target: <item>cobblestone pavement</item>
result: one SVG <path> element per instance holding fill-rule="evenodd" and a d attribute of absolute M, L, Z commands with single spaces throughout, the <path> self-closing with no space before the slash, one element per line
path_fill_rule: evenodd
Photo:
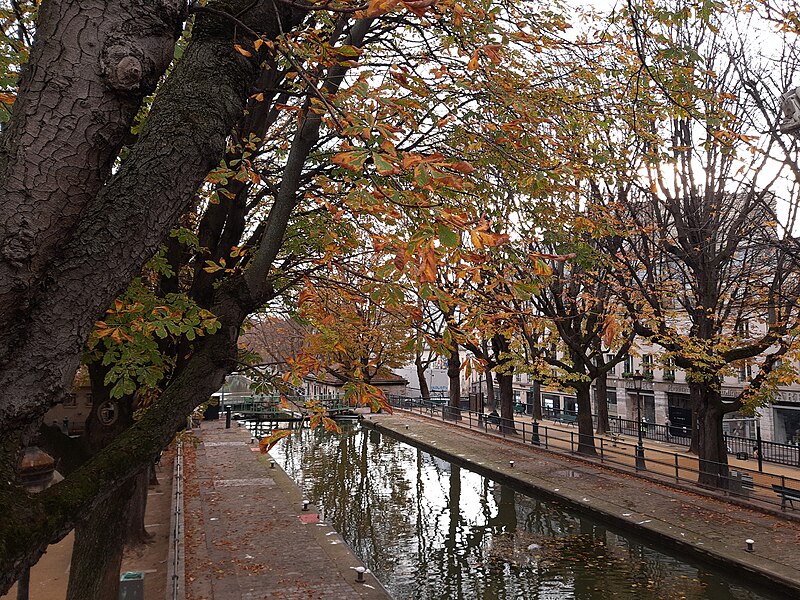
<path fill-rule="evenodd" d="M 313 505 L 303 512 L 300 491 L 279 467 L 269 468 L 269 456 L 253 452 L 249 432 L 234 423 L 232 429 L 225 429 L 223 420 L 202 422 L 198 435 L 200 443 L 186 452 L 185 498 L 186 538 L 186 595 L 188 600 L 259 600 L 263 599 L 314 600 L 388 599 L 388 595 L 370 573 L 365 574 L 366 583 L 356 583 L 356 567 L 363 566 L 338 534 L 327 523 L 321 523 Z"/>
<path fill-rule="evenodd" d="M 677 489 L 565 455 L 559 455 L 531 445 L 526 446 L 450 424 L 397 411 L 394 415 L 371 415 L 366 423 L 479 472 L 509 482 L 540 496 L 557 499 L 584 513 L 591 514 L 610 525 L 622 528 L 719 566 L 736 569 L 741 574 L 786 592 L 788 597 L 800 597 L 800 523 L 786 518 L 780 511 L 763 512 L 686 490 Z M 754 552 L 745 551 L 745 539 L 754 539 Z"/>

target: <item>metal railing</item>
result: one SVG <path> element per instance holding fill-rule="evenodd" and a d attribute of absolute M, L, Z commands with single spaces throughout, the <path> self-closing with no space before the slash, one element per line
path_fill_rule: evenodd
<path fill-rule="evenodd" d="M 184 598 L 184 513 L 183 480 L 184 476 L 183 467 L 183 443 L 179 436 L 176 445 L 176 455 L 174 464 L 173 483 L 173 490 L 168 567 L 168 581 L 167 600 L 179 600 Z"/>
<path fill-rule="evenodd" d="M 777 505 L 783 507 L 782 497 L 777 488 L 783 488 L 800 493 L 800 479 L 711 461 L 703 461 L 702 467 L 696 456 L 667 451 L 651 447 L 646 447 L 644 461 L 637 463 L 635 454 L 636 442 L 623 439 L 621 434 L 637 435 L 634 421 L 620 419 L 619 430 L 606 435 L 581 435 L 576 428 L 569 430 L 549 426 L 544 422 L 514 420 L 411 398 L 390 397 L 389 402 L 393 407 L 431 418 L 444 420 L 470 430 L 477 430 L 528 446 L 535 446 L 556 452 L 581 455 L 585 460 L 606 464 L 635 473 L 644 471 L 650 476 L 680 484 L 697 485 L 702 471 L 705 483 L 701 487 L 713 489 L 755 504 Z M 652 439 L 663 439 L 655 436 L 667 436 L 666 426 L 651 426 Z M 549 419 L 563 418 L 564 412 L 551 412 Z"/>

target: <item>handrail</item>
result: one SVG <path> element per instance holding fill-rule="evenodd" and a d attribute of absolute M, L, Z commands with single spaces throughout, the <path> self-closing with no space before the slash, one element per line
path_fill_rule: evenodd
<path fill-rule="evenodd" d="M 180 436 L 176 443 L 176 453 L 173 477 L 173 492 L 169 552 L 167 600 L 180 600 L 185 597 L 184 552 L 184 519 L 183 506 L 184 502 L 183 487 L 183 446 Z"/>

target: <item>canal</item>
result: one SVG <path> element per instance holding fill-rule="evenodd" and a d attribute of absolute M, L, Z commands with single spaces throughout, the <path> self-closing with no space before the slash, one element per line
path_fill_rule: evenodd
<path fill-rule="evenodd" d="M 541 500 L 380 433 L 353 425 L 336 434 L 302 428 L 283 440 L 269 452 L 319 510 L 321 517 L 332 525 L 397 600 L 501 600 L 510 599 L 559 600 L 620 599 L 643 600 L 776 600 L 780 597 L 752 589 L 733 576 L 678 557 L 665 550 L 603 525 L 600 521 L 572 513 L 554 502 Z"/>

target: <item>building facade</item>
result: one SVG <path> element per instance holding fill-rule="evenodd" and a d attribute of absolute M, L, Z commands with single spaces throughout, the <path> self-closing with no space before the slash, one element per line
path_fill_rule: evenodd
<path fill-rule="evenodd" d="M 672 427 L 691 429 L 691 408 L 689 387 L 681 370 L 655 364 L 654 355 L 642 354 L 638 356 L 630 355 L 610 372 L 607 379 L 607 401 L 609 416 L 636 421 L 641 410 L 641 418 L 648 423 L 668 424 Z M 774 401 L 760 408 L 757 416 L 748 416 L 733 412 L 725 415 L 723 426 L 725 433 L 745 437 L 755 438 L 758 425 L 764 440 L 792 444 L 800 444 L 800 385 L 779 388 Z M 567 388 L 541 386 L 539 391 L 543 409 L 552 411 L 577 412 L 577 403 L 574 393 Z M 513 381 L 515 403 L 532 405 L 536 394 L 536 384 L 527 373 L 515 373 Z M 722 399 L 737 397 L 753 374 L 747 368 L 739 370 L 736 375 L 723 378 Z M 461 385 L 471 394 L 486 399 L 486 374 L 473 372 Z M 645 376 L 640 390 L 637 394 L 631 375 L 637 370 Z M 593 414 L 597 411 L 594 389 L 592 394 Z"/>

